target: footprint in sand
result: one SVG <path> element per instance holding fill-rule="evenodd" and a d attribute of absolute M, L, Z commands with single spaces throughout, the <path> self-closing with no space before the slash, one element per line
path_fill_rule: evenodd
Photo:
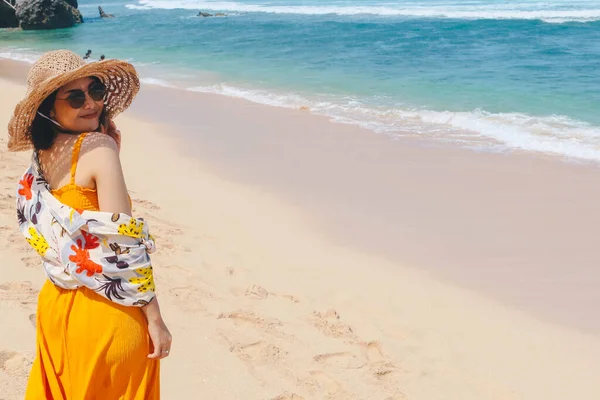
<path fill-rule="evenodd" d="M 370 363 L 373 364 L 384 362 L 385 358 L 383 353 L 381 344 L 377 341 L 371 341 L 369 342 L 364 342 L 360 344 L 362 349 Z"/>
<path fill-rule="evenodd" d="M 324 312 L 313 312 L 311 319 L 312 324 L 324 334 L 325 336 L 337 338 L 350 338 L 354 339 L 356 336 L 350 326 L 342 322 L 338 313 L 335 310 L 331 309 Z"/>
<path fill-rule="evenodd" d="M 18 230 L 12 229 L 10 234 L 6 235 L 2 235 L 2 238 L 5 243 L 8 242 L 8 246 L 13 249 L 16 249 L 17 251 L 32 254 L 36 254 L 34 250 L 29 246 L 22 236 Z"/>
<path fill-rule="evenodd" d="M 258 300 L 262 300 L 267 298 L 269 294 L 267 290 L 260 286 L 257 285 L 253 285 L 247 289 L 245 293 L 245 296 L 253 298 Z"/>
<path fill-rule="evenodd" d="M 3 370 L 5 369 L 5 363 L 10 359 L 19 353 L 9 351 L 1 350 L 0 353 L 0 369 Z"/>
<path fill-rule="evenodd" d="M 37 324 L 37 318 L 35 313 L 29 315 L 29 319 L 34 328 L 36 328 Z"/>
<path fill-rule="evenodd" d="M 5 194 L 0 194 L 0 203 L 12 206 L 14 206 L 15 198 L 15 196 L 11 193 L 3 193 Z"/>
<path fill-rule="evenodd" d="M 296 394 L 297 393 L 287 393 L 287 392 L 270 399 L 273 400 L 305 400 L 304 397 L 301 396 Z"/>
<path fill-rule="evenodd" d="M 356 350 L 321 354 L 312 357 L 315 362 L 327 368 L 326 371 L 331 371 L 331 368 L 341 369 L 346 371 L 353 370 L 353 379 L 363 380 L 367 383 L 375 385 L 387 395 L 386 399 L 405 399 L 404 394 L 399 390 L 400 384 L 398 379 L 399 377 L 394 373 L 399 370 L 384 354 L 380 343 L 376 341 L 358 343 L 358 352 L 354 344 L 348 344 Z M 325 388 L 331 387 L 331 382 L 320 375 L 321 379 L 321 383 L 326 385 Z"/>
<path fill-rule="evenodd" d="M 160 207 L 154 203 L 150 201 L 141 199 L 133 199 L 133 202 L 135 206 L 139 206 L 146 209 L 155 211 L 160 210 Z"/>
<path fill-rule="evenodd" d="M 258 331 L 263 335 L 269 334 L 274 337 L 285 339 L 292 339 L 293 337 L 279 329 L 283 325 L 281 321 L 275 318 L 264 318 L 252 312 L 242 311 L 236 311 L 234 312 L 218 314 L 217 319 L 226 319 L 231 321 L 236 326 L 250 326 Z"/>
<path fill-rule="evenodd" d="M 17 376 L 22 377 L 27 375 L 29 371 L 31 364 L 31 359 L 28 357 L 20 353 L 10 351 L 6 351 L 2 350 L 4 351 L 0 351 L 0 370 L 6 373 L 11 376 Z"/>
<path fill-rule="evenodd" d="M 238 356 L 241 360 L 261 365 L 272 364 L 278 364 L 284 361 L 288 353 L 285 351 L 274 345 L 261 340 L 255 342 L 243 345 L 239 344 L 235 344 L 230 347 L 230 351 Z"/>
<path fill-rule="evenodd" d="M 300 299 L 295 296 L 287 294 L 283 294 L 271 293 L 273 296 L 277 297 L 291 301 L 295 303 L 300 303 Z"/>
<path fill-rule="evenodd" d="M 35 303 L 38 293 L 38 291 L 32 287 L 32 283 L 28 281 L 21 282 L 11 282 L 5 283 L 0 285 L 0 301 L 8 300 L 21 302 L 23 304 Z"/>
<path fill-rule="evenodd" d="M 306 385 L 314 392 L 325 392 L 327 399 L 345 400 L 354 399 L 355 397 L 343 389 L 342 385 L 324 372 L 319 370 L 312 370 L 314 371 L 309 371 L 310 377 L 302 383 Z"/>
<path fill-rule="evenodd" d="M 217 318 L 220 319 L 227 319 L 231 320 L 236 324 L 248 324 L 258 329 L 267 330 L 275 330 L 277 327 L 283 325 L 280 321 L 276 319 L 267 320 L 263 318 L 258 316 L 252 312 L 238 311 L 227 313 L 220 313 Z"/>
<path fill-rule="evenodd" d="M 293 295 L 281 294 L 273 293 L 268 291 L 264 288 L 258 285 L 253 285 L 248 287 L 243 294 L 247 297 L 259 300 L 264 300 L 270 296 L 285 299 L 291 301 L 295 303 L 299 303 L 301 301 Z M 239 289 L 233 289 L 232 292 L 236 295 L 241 295 L 242 291 Z M 235 273 L 234 272 L 233 268 L 230 273 L 231 274 Z"/>
<path fill-rule="evenodd" d="M 349 352 L 337 352 L 335 353 L 327 353 L 319 354 L 313 357 L 313 360 L 323 365 L 330 367 L 345 369 L 359 369 L 365 366 L 367 363 L 364 359 Z"/>
<path fill-rule="evenodd" d="M 8 225 L 1 225 L 0 228 L 0 237 L 5 238 L 7 238 L 11 243 L 16 242 L 17 237 L 18 238 L 22 238 L 22 236 L 19 231 L 17 225 L 16 227 L 16 223 L 14 226 Z"/>
<path fill-rule="evenodd" d="M 375 378 L 382 378 L 387 377 L 397 371 L 399 369 L 384 355 L 381 344 L 377 341 L 372 341 L 370 342 L 363 342 L 359 344 L 367 361 L 372 374 Z"/>
<path fill-rule="evenodd" d="M 31 268 L 35 268 L 40 267 L 42 263 L 41 259 L 37 253 L 33 253 L 33 254 L 26 256 L 22 257 L 21 260 L 26 267 Z"/>

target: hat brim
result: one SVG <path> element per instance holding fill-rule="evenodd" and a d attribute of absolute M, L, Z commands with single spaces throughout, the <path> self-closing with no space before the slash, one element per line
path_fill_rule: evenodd
<path fill-rule="evenodd" d="M 104 103 L 107 117 L 112 119 L 128 108 L 139 91 L 140 85 L 137 73 L 133 65 L 124 61 L 110 59 L 90 63 L 49 79 L 31 89 L 15 108 L 13 115 L 8 126 L 9 141 L 7 146 L 9 151 L 24 151 L 33 148 L 30 129 L 39 107 L 48 96 L 69 82 L 82 78 L 94 76 L 100 79 L 107 86 L 107 96 Z"/>

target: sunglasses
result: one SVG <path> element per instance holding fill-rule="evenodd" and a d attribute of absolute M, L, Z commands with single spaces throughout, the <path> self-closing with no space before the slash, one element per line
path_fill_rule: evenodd
<path fill-rule="evenodd" d="M 86 100 L 86 91 L 79 89 L 73 89 L 70 93 L 67 98 L 56 100 L 64 100 L 68 101 L 70 106 L 75 109 L 79 109 L 85 104 Z M 88 87 L 87 92 L 92 100 L 97 101 L 101 101 L 105 99 L 106 94 L 107 90 L 105 85 L 100 82 L 94 82 Z"/>

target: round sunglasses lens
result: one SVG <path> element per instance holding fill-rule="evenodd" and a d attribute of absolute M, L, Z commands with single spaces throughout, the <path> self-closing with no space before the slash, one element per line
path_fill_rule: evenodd
<path fill-rule="evenodd" d="M 94 101 L 98 101 L 103 100 L 106 93 L 106 89 L 104 85 L 100 84 L 96 85 L 94 85 L 89 88 L 88 92 L 90 96 Z"/>
<path fill-rule="evenodd" d="M 85 94 L 82 90 L 78 92 L 74 92 L 69 95 L 67 99 L 72 108 L 81 108 L 85 103 Z"/>

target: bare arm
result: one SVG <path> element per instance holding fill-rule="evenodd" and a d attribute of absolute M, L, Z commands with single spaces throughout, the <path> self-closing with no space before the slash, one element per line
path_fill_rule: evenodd
<path fill-rule="evenodd" d="M 93 166 L 93 176 L 95 181 L 100 209 L 107 212 L 132 214 L 130 203 L 119 156 L 119 147 L 114 138 L 106 134 L 94 134 L 92 144 L 93 148 L 88 153 L 86 163 Z M 172 338 L 170 333 L 163 320 L 157 297 L 151 303 L 142 307 L 148 322 L 148 331 L 154 348 L 152 353 L 148 355 L 149 358 L 160 359 L 169 355 Z"/>
<path fill-rule="evenodd" d="M 90 168 L 92 174 L 92 178 L 95 182 L 99 202 L 100 210 L 113 213 L 124 213 L 131 216 L 131 208 L 119 155 L 119 150 L 117 144 L 114 139 L 107 135 L 96 133 L 84 142 L 87 148 L 84 161 Z"/>

